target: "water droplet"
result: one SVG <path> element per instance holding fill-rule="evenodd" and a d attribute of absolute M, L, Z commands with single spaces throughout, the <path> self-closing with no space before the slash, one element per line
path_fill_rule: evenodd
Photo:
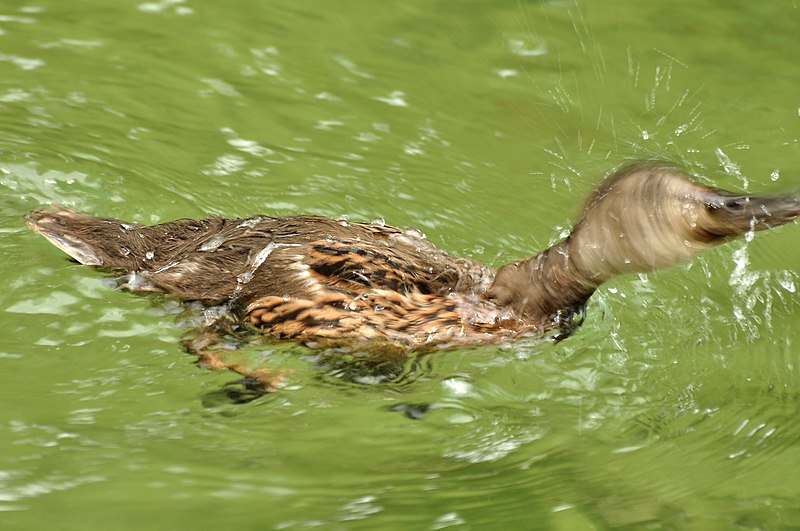
<path fill-rule="evenodd" d="M 792 274 L 788 271 L 785 270 L 778 273 L 776 279 L 779 285 L 785 290 L 791 293 L 795 293 L 796 288 Z"/>
<path fill-rule="evenodd" d="M 385 222 L 384 218 L 377 218 L 373 220 L 372 219 L 371 224 L 381 226 L 385 226 Z"/>
<path fill-rule="evenodd" d="M 379 304 L 375 304 L 374 309 L 375 312 L 379 312 L 384 310 L 385 308 L 383 305 Z"/>
<path fill-rule="evenodd" d="M 403 231 L 403 234 L 414 238 L 426 239 L 426 237 L 424 233 L 420 230 L 417 228 L 413 227 L 407 229 Z"/>
<path fill-rule="evenodd" d="M 780 178 L 780 174 L 778 169 L 775 169 L 771 172 L 770 177 L 773 182 L 778 180 Z"/>
<path fill-rule="evenodd" d="M 512 54 L 524 57 L 532 57 L 541 56 L 547 54 L 547 46 L 543 39 L 532 36 L 528 36 L 524 38 L 514 38 L 508 40 L 508 46 Z"/>
<path fill-rule="evenodd" d="M 147 253 L 146 251 L 145 258 L 148 260 L 152 260 L 154 257 L 154 252 L 152 251 L 148 251 Z"/>
<path fill-rule="evenodd" d="M 257 217 L 255 218 L 251 218 L 244 220 L 239 224 L 237 228 L 254 228 L 261 220 L 261 218 Z"/>
<path fill-rule="evenodd" d="M 225 236 L 219 234 L 204 242 L 199 248 L 200 251 L 212 251 L 220 247 L 225 240 Z"/>

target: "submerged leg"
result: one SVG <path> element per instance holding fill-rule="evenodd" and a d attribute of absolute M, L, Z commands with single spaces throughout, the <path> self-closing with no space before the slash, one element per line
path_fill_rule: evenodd
<path fill-rule="evenodd" d="M 250 400 L 267 393 L 275 391 L 282 382 L 285 374 L 283 371 L 275 371 L 265 368 L 249 369 L 243 360 L 243 354 L 237 351 L 240 345 L 231 345 L 232 341 L 240 342 L 230 334 L 215 324 L 201 329 L 183 340 L 182 344 L 189 354 L 197 356 L 196 364 L 202 368 L 212 370 L 230 370 L 244 377 L 244 378 L 231 384 L 242 384 L 251 396 Z"/>

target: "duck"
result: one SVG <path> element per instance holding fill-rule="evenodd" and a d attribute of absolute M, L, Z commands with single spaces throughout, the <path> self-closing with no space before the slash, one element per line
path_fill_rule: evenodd
<path fill-rule="evenodd" d="M 58 206 L 35 210 L 26 216 L 27 225 L 78 263 L 125 275 L 123 287 L 134 292 L 159 292 L 207 306 L 225 305 L 241 328 L 279 340 L 289 340 L 311 345 L 349 345 L 413 350 L 491 343 L 527 336 L 566 338 L 584 321 L 586 304 L 600 285 L 619 275 L 650 272 L 681 264 L 703 251 L 746 234 L 786 224 L 800 216 L 800 197 L 789 194 L 753 195 L 730 192 L 695 182 L 680 166 L 666 161 L 648 160 L 625 164 L 612 171 L 588 196 L 569 235 L 538 254 L 493 268 L 468 258 L 455 256 L 435 246 L 416 228 L 403 229 L 380 223 L 361 223 L 311 216 L 182 219 L 150 226 L 86 214 Z M 206 365 L 232 368 L 205 353 Z M 210 341 L 193 350 L 207 352 Z"/>

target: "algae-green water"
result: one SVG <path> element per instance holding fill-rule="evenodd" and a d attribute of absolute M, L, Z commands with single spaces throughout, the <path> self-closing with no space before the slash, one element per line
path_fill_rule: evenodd
<path fill-rule="evenodd" d="M 191 316 L 167 296 L 136 296 L 114 288 L 103 273 L 76 264 L 24 226 L 23 214 L 48 203 L 144 223 L 213 214 L 233 216 L 309 213 L 417 227 L 442 248 L 495 266 L 535 253 L 567 232 L 583 197 L 611 168 L 635 158 L 675 160 L 708 184 L 751 192 L 800 188 L 800 9 L 795 1 L 434 1 L 376 2 L 155 0 L 9 1 L 0 8 L 0 529 L 608 529 L 783 529 L 800 527 L 800 278 L 800 228 L 795 224 L 731 243 L 671 271 L 616 279 L 591 298 L 584 327 L 563 342 L 522 343 L 438 352 L 408 365 L 403 376 L 388 382 L 359 373 L 358 359 L 321 359 L 314 350 L 267 341 L 241 349 L 251 363 L 286 375 L 280 391 L 248 401 L 231 399 L 237 374 L 200 369 L 179 343 L 191 327 Z"/>

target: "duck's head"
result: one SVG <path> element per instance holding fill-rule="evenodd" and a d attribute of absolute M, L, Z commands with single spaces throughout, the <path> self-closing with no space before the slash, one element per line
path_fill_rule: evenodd
<path fill-rule="evenodd" d="M 681 170 L 667 163 L 650 161 L 632 164 L 615 172 L 591 194 L 576 225 L 567 241 L 572 262 L 581 273 L 598 284 L 618 274 L 650 271 L 675 265 L 713 246 L 752 231 L 765 229 L 786 223 L 800 216 L 800 197 L 787 195 L 757 196 L 737 194 L 698 184 L 689 180 Z"/>

